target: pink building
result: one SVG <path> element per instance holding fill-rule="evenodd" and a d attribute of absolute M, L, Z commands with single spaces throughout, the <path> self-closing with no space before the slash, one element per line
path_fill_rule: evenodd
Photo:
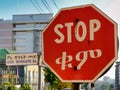
<path fill-rule="evenodd" d="M 13 40 L 12 35 L 12 30 L 13 26 L 12 25 L 12 21 L 10 20 L 6 20 L 0 19 L 0 48 L 12 49 L 11 50 L 13 49 L 13 44 L 12 46 L 13 42 L 12 44 Z"/>

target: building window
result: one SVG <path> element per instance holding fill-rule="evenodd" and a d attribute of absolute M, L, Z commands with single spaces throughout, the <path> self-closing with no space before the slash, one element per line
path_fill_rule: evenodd
<path fill-rule="evenodd" d="M 16 26 L 16 24 L 13 24 L 13 28 L 17 27 Z"/>
<path fill-rule="evenodd" d="M 24 43 L 25 41 L 25 39 L 23 38 L 18 38 L 14 39 L 14 42 L 17 43 Z"/>

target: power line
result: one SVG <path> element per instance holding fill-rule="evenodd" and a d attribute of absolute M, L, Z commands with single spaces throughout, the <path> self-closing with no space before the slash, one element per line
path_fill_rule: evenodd
<path fill-rule="evenodd" d="M 34 0 L 30 0 L 30 1 L 37 10 L 37 11 L 41 13 L 41 12 L 34 2 L 32 1 Z"/>
<path fill-rule="evenodd" d="M 59 8 L 56 3 L 55 0 L 52 0 L 57 9 L 59 10 Z"/>
<path fill-rule="evenodd" d="M 36 0 L 34 0 L 37 6 L 39 7 L 42 12 L 44 12 L 44 11 L 40 6 Z"/>
<path fill-rule="evenodd" d="M 37 1 L 38 0 L 30 0 L 30 1 L 37 10 L 37 11 L 41 13 L 42 11 L 44 14 L 44 11 L 41 7 Z M 42 1 L 42 2 L 45 7 L 49 12 L 49 13 L 53 12 L 53 11 L 50 6 L 46 0 L 39 0 Z M 54 5 L 55 5 L 55 6 L 59 11 L 59 8 L 56 3 L 55 0 L 52 0 Z"/>
<path fill-rule="evenodd" d="M 17 12 L 15 13 L 18 13 L 19 9 L 19 0 L 17 0 Z"/>
<path fill-rule="evenodd" d="M 52 12 L 53 12 L 51 8 L 47 2 L 46 0 L 44 0 L 44 1 L 51 11 Z"/>
<path fill-rule="evenodd" d="M 41 0 L 42 2 L 49 12 L 53 12 L 52 11 L 50 7 L 46 1 L 47 0 Z"/>
<path fill-rule="evenodd" d="M 49 12 L 51 12 L 49 9 L 49 8 L 44 1 L 45 0 L 41 0 L 42 2 Z"/>
<path fill-rule="evenodd" d="M 39 13 L 40 11 L 37 7 L 32 0 L 30 0 L 30 1 L 37 10 Z"/>

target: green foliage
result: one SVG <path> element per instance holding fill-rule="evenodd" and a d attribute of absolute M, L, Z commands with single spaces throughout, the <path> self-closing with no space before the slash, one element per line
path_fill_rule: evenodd
<path fill-rule="evenodd" d="M 13 84 L 12 86 L 11 82 L 4 82 L 2 85 L 1 89 L 4 90 L 17 90 L 17 89 Z"/>
<path fill-rule="evenodd" d="M 9 82 L 5 82 L 1 85 L 5 86 L 6 84 L 8 86 L 12 84 Z"/>
<path fill-rule="evenodd" d="M 6 89 L 10 86 L 10 82 L 4 82 L 3 84 L 2 82 L 2 87 L 0 87 L 4 90 L 8 90 Z"/>
<path fill-rule="evenodd" d="M 114 85 L 112 83 L 110 86 L 110 90 L 114 90 Z"/>
<path fill-rule="evenodd" d="M 59 90 L 60 90 L 64 88 L 71 88 L 71 83 L 65 82 L 63 82 L 59 81 L 58 85 L 55 87 Z"/>
<path fill-rule="evenodd" d="M 59 81 L 59 79 L 54 75 L 56 74 L 52 74 L 54 73 L 48 68 L 46 68 L 44 69 L 45 73 L 45 80 L 46 82 L 50 82 L 50 84 L 52 88 L 57 86 Z"/>
<path fill-rule="evenodd" d="M 51 87 L 53 88 L 57 88 L 59 90 L 63 88 L 71 88 L 71 83 L 64 83 L 59 80 L 56 76 L 49 68 L 46 68 L 44 69 L 45 73 L 45 80 L 46 82 L 50 82 Z"/>
<path fill-rule="evenodd" d="M 29 84 L 27 83 L 23 84 L 22 84 L 19 90 L 31 90 L 31 88 Z"/>
<path fill-rule="evenodd" d="M 108 86 L 105 84 L 104 84 L 100 87 L 102 87 L 102 90 L 108 90 Z"/>
<path fill-rule="evenodd" d="M 15 87 L 16 86 L 10 86 L 6 89 L 9 90 L 16 90 Z"/>

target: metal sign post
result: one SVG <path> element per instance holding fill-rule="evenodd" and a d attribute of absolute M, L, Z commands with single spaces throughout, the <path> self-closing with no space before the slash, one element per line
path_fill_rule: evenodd
<path fill-rule="evenodd" d="M 89 90 L 94 90 L 94 83 L 89 83 Z"/>
<path fill-rule="evenodd" d="M 40 53 L 38 53 L 38 90 L 42 90 L 42 86 L 41 81 L 42 83 L 41 75 L 42 69 L 41 71 L 42 67 L 48 67 L 46 65 L 42 63 L 42 54 Z"/>
<path fill-rule="evenodd" d="M 86 83 L 72 83 L 72 90 L 82 90 L 82 85 Z M 95 90 L 94 87 L 94 83 L 89 83 L 88 88 L 87 90 Z M 86 89 L 85 88 L 85 90 L 86 90 Z"/>
<path fill-rule="evenodd" d="M 72 83 L 72 90 L 79 90 L 79 83 Z"/>
<path fill-rule="evenodd" d="M 41 70 L 40 61 L 41 63 L 40 58 L 41 56 L 38 52 L 38 90 L 41 90 Z"/>

